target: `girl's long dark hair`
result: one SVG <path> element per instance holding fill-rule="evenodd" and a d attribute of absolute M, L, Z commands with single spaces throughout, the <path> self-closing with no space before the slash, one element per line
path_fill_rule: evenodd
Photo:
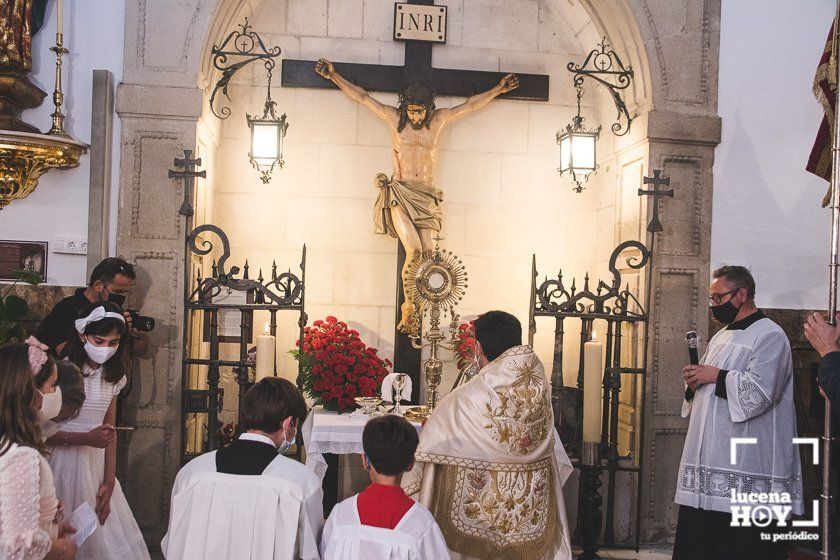
<path fill-rule="evenodd" d="M 25 344 L 8 344 L 0 348 L 0 456 L 6 453 L 12 444 L 34 448 L 42 454 L 46 454 L 46 450 L 33 406 L 36 385 L 29 361 L 29 346 Z"/>
<path fill-rule="evenodd" d="M 128 372 L 127 364 L 128 333 L 125 323 L 115 318 L 107 317 L 101 320 L 88 324 L 83 334 L 90 335 L 106 336 L 116 331 L 120 336 L 120 343 L 116 354 L 103 365 L 102 377 L 110 383 L 116 383 Z M 76 333 L 67 343 L 62 353 L 62 357 L 66 357 L 84 372 L 83 367 L 87 360 L 87 354 L 84 348 L 84 344 Z M 105 311 L 123 315 L 123 309 L 115 303 L 105 301 L 92 304 L 80 312 L 79 318 L 87 317 L 96 307 L 104 307 Z"/>

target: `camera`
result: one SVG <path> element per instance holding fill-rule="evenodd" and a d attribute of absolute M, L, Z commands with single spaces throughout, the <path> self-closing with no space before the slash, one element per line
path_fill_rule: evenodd
<path fill-rule="evenodd" d="M 155 327 L 155 319 L 151 317 L 140 315 L 139 311 L 130 309 L 126 312 L 130 315 L 132 327 L 137 330 L 143 332 L 151 332 Z"/>

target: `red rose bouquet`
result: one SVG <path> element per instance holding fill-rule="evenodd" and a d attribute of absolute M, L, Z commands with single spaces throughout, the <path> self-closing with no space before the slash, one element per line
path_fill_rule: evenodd
<path fill-rule="evenodd" d="M 461 323 L 458 328 L 457 338 L 458 342 L 455 349 L 457 356 L 457 367 L 459 371 L 472 362 L 475 358 L 475 345 L 476 341 L 475 336 L 474 320 L 467 323 Z"/>
<path fill-rule="evenodd" d="M 375 348 L 369 347 L 360 339 L 359 332 L 348 328 L 347 324 L 329 315 L 324 321 L 316 320 L 311 327 L 304 327 L 303 346 L 289 352 L 302 364 L 302 384 L 304 392 L 327 410 L 345 412 L 355 408 L 355 396 L 374 396 L 388 372 L 387 368 L 392 365 L 390 361 L 379 357 Z"/>

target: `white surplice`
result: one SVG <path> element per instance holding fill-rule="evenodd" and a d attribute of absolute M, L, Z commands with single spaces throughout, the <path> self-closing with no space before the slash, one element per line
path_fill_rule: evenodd
<path fill-rule="evenodd" d="M 454 558 L 467 558 L 519 560 L 571 559 L 571 548 L 562 487 L 573 469 L 554 428 L 549 386 L 542 363 L 530 347 L 525 345 L 511 348 L 485 367 L 471 380 L 443 398 L 421 431 L 415 468 L 404 476 L 402 484 L 407 494 L 431 510 Z"/>
<path fill-rule="evenodd" d="M 414 504 L 399 522 L 393 530 L 363 525 L 360 521 L 357 504 L 357 496 L 352 496 L 334 507 L 324 528 L 321 549 L 324 560 L 444 560 L 450 557 L 442 534 L 430 512 L 420 504 Z"/>
<path fill-rule="evenodd" d="M 721 330 L 713 336 L 700 363 L 725 370 L 726 398 L 716 396 L 716 383 L 700 385 L 692 400 L 683 402 L 682 417 L 691 416 L 679 470 L 675 500 L 678 504 L 706 510 L 730 513 L 733 505 L 731 491 L 742 493 L 789 493 L 793 514 L 803 514 L 802 480 L 799 450 L 792 440 L 797 436 L 793 391 L 793 373 L 789 341 L 780 326 L 762 315 L 755 315 Z M 731 442 L 733 438 L 756 438 L 757 444 L 737 444 L 735 462 L 731 463 Z"/>
<path fill-rule="evenodd" d="M 194 458 L 178 472 L 172 492 L 169 527 L 161 546 L 167 560 L 193 559 L 239 559 L 316 560 L 320 558 L 318 545 L 323 524 L 322 495 L 320 481 L 313 472 L 300 463 L 279 454 L 265 469 L 262 475 L 233 475 L 216 472 L 216 451 Z"/>

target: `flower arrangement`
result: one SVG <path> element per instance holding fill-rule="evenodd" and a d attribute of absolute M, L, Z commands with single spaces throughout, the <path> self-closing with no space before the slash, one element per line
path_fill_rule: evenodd
<path fill-rule="evenodd" d="M 392 362 L 377 356 L 377 349 L 367 346 L 360 338 L 358 331 L 348 328 L 347 324 L 329 315 L 325 320 L 316 320 L 311 327 L 304 327 L 303 346 L 289 352 L 302 364 L 302 384 L 304 392 L 327 410 L 344 412 L 355 408 L 355 396 L 375 396 Z"/>
<path fill-rule="evenodd" d="M 474 320 L 467 323 L 461 323 L 458 328 L 457 338 L 458 342 L 455 349 L 457 356 L 457 367 L 460 371 L 475 359 L 475 345 L 476 341 L 475 336 Z"/>

